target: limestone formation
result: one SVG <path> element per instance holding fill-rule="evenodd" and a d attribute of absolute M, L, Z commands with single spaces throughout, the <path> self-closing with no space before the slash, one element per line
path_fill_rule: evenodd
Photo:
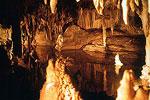
<path fill-rule="evenodd" d="M 43 86 L 42 90 L 40 92 L 40 100 L 64 100 L 62 99 L 67 100 L 82 100 L 78 91 L 76 91 L 75 87 L 74 87 L 70 78 L 70 76 L 65 73 L 65 65 L 64 60 L 60 58 L 59 60 L 58 58 L 55 64 L 53 64 L 53 59 L 50 59 L 49 62 L 47 69 L 46 81 Z"/>
<path fill-rule="evenodd" d="M 125 70 L 123 76 L 122 80 L 120 82 L 120 87 L 119 87 L 117 92 L 117 96 L 116 100 L 148 100 L 148 95 L 147 91 L 142 88 L 137 89 L 137 91 L 134 91 L 133 86 L 134 88 L 134 75 L 132 70 Z"/>

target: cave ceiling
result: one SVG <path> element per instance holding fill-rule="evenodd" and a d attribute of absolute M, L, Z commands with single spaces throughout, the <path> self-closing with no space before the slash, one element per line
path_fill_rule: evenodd
<path fill-rule="evenodd" d="M 69 12 L 72 16 L 77 17 L 79 16 L 75 13 L 81 9 L 79 8 L 88 9 L 95 9 L 96 8 L 98 14 L 105 19 L 110 17 L 114 17 L 115 20 L 115 18 L 116 10 L 121 9 L 123 8 L 121 6 L 123 5 L 122 2 L 126 2 L 127 1 L 129 2 L 127 8 L 128 6 L 129 11 L 128 15 L 131 17 L 134 16 L 137 21 L 134 24 L 132 23 L 131 22 L 132 26 L 139 26 L 142 24 L 141 22 L 143 7 L 147 5 L 145 5 L 141 2 L 145 2 L 144 1 L 148 3 L 148 1 L 146 0 L 112 0 L 114 1 L 108 0 L 70 0 L 32 0 L 1 0 L 0 5 L 1 3 L 1 11 L 0 22 L 5 24 L 7 25 L 15 23 L 16 20 L 17 22 L 18 17 L 21 18 L 27 14 L 28 13 L 32 13 L 36 10 L 34 9 L 38 9 L 40 3 L 41 4 L 46 4 L 50 6 L 49 9 L 57 9 L 57 12 L 61 12 L 62 8 L 66 13 Z M 121 10 L 119 12 L 122 16 L 123 12 L 122 10 Z M 55 10 L 54 11 L 50 10 L 53 14 Z M 52 7 L 55 6 L 57 7 Z M 121 16 L 120 18 L 122 18 Z"/>
<path fill-rule="evenodd" d="M 104 35 L 106 29 L 111 30 L 111 34 L 116 33 L 116 30 L 121 32 L 121 34 L 136 35 L 145 35 L 146 38 L 149 34 L 150 32 L 149 25 L 149 11 L 150 13 L 149 6 L 149 0 L 1 0 L 0 3 L 0 11 L 1 13 L 0 18 L 0 22 L 2 25 L 2 27 L 8 27 L 8 29 L 12 28 L 12 38 L 13 42 L 17 41 L 14 45 L 14 49 L 15 47 L 17 51 L 19 47 L 21 51 L 21 46 L 18 46 L 19 42 L 21 45 L 21 43 L 26 44 L 26 40 L 31 40 L 29 41 L 33 44 L 39 44 L 37 45 L 43 44 L 47 45 L 50 41 L 56 41 L 59 34 L 63 34 L 67 36 L 66 34 L 67 32 L 67 28 L 72 25 L 77 25 L 80 29 L 82 34 L 83 29 L 84 30 L 90 31 L 91 30 L 98 29 L 102 30 L 98 32 L 102 33 L 103 30 L 103 34 Z M 89 35 L 85 32 L 83 36 L 87 34 L 87 36 Z M 76 42 L 79 43 L 80 40 Z M 105 39 L 102 40 L 105 41 Z"/>

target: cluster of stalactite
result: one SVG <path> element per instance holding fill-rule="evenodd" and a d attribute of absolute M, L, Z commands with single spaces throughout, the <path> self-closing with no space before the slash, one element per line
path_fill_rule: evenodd
<path fill-rule="evenodd" d="M 79 93 L 73 84 L 71 79 L 69 75 L 67 74 L 66 73 L 65 59 L 59 58 L 59 60 L 58 58 L 54 64 L 53 61 L 54 63 L 53 59 L 50 59 L 46 70 L 46 81 L 43 86 L 42 90 L 40 92 L 40 100 L 51 100 L 49 99 L 54 100 L 82 100 Z"/>
<path fill-rule="evenodd" d="M 33 45 L 55 45 L 57 41 L 58 36 L 63 33 L 68 25 L 73 22 L 73 18 L 64 11 L 63 10 L 55 14 L 51 14 L 53 13 L 49 10 L 49 6 L 47 5 L 40 4 L 38 8 L 34 11 L 33 12 L 28 14 L 24 16 L 20 23 L 21 34 L 22 52 L 22 57 L 27 56 L 26 54 L 30 54 L 33 50 Z"/>
<path fill-rule="evenodd" d="M 112 35 L 114 31 L 114 29 L 120 30 L 124 30 L 132 34 L 133 33 L 139 34 L 143 34 L 139 27 L 141 27 L 141 20 L 135 7 L 136 6 L 137 6 L 139 2 L 137 0 L 135 5 L 134 1 L 133 3 L 132 1 L 134 0 L 127 1 L 130 2 L 129 6 L 125 0 L 124 1 L 118 0 L 114 0 L 110 2 L 109 0 L 93 0 L 93 2 L 95 9 L 91 8 L 93 9 L 89 8 L 88 10 L 84 10 L 86 9 L 81 7 L 80 11 L 79 9 L 78 12 L 79 16 L 78 21 L 78 25 L 83 28 L 86 29 L 91 29 L 95 28 L 102 29 L 103 31 L 103 43 L 105 47 L 106 45 L 106 37 L 107 39 L 106 33 L 106 29 L 111 29 Z M 84 1 L 80 0 L 78 4 L 82 3 Z M 127 14 L 124 10 L 127 8 L 128 8 L 127 10 Z M 136 19 L 140 20 L 137 23 L 137 21 L 135 22 Z M 140 7 L 139 5 L 137 9 L 141 8 Z M 128 25 L 127 22 L 127 18 L 128 20 Z M 92 4 L 91 6 L 93 6 Z M 134 4 L 135 6 L 133 6 Z M 124 8 L 125 6 L 126 8 Z M 124 28 L 126 29 L 123 29 Z"/>
<path fill-rule="evenodd" d="M 39 41 L 40 43 L 40 39 L 39 38 L 36 38 L 36 36 L 39 37 L 38 36 L 40 33 L 42 31 L 45 38 L 45 42 L 46 40 L 49 41 L 54 41 L 54 43 L 57 39 L 58 35 L 63 33 L 63 26 L 73 21 L 72 17 L 68 16 L 67 17 L 63 10 L 61 13 L 61 11 L 55 14 L 51 14 L 53 13 L 49 10 L 49 6 L 41 4 L 38 9 L 31 14 L 28 14 L 25 16 L 24 17 L 20 23 L 22 45 L 28 45 L 30 46 L 31 44 L 36 45 L 38 45 L 36 41 Z M 47 42 L 46 46 L 48 44 Z M 43 44 L 38 44 L 41 45 Z M 42 38 L 41 36 L 40 38 Z M 49 44 L 50 46 L 50 43 Z"/>
<path fill-rule="evenodd" d="M 145 46 L 146 51 L 146 55 L 145 59 L 146 59 L 145 61 L 146 65 L 150 65 L 149 61 L 150 59 L 150 55 L 149 51 L 150 45 L 149 47 L 150 42 L 149 44 L 150 32 L 150 26 L 148 22 L 149 22 L 150 16 L 149 18 L 150 10 L 150 1 L 148 0 L 121 0 L 123 1 L 119 0 L 114 0 L 110 3 L 112 3 L 112 6 L 117 6 L 117 9 L 121 9 L 121 5 L 122 6 L 122 16 L 125 24 L 129 26 L 133 26 L 129 19 L 129 15 L 131 16 L 135 16 L 136 13 L 140 18 L 142 22 L 143 31 L 146 38 L 146 48 Z M 104 15 L 103 14 L 105 7 L 107 7 L 107 3 L 108 4 L 111 2 L 106 2 L 109 0 L 103 1 L 105 0 L 93 0 L 95 7 L 97 11 L 100 15 Z M 105 46 L 106 37 L 105 36 L 106 32 L 105 34 L 105 28 L 103 28 L 103 32 L 104 38 L 103 36 L 104 46 Z M 121 12 L 121 11 L 119 12 L 120 14 Z"/>

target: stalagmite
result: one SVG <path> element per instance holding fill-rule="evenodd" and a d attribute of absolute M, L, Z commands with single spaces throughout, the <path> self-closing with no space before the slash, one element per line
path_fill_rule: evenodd
<path fill-rule="evenodd" d="M 93 0 L 94 5 L 98 13 L 101 15 L 103 14 L 104 4 L 104 0 Z"/>
<path fill-rule="evenodd" d="M 120 82 L 120 86 L 117 91 L 117 96 L 116 100 L 134 100 L 135 90 L 134 92 L 133 86 L 134 78 L 133 71 L 131 70 L 125 70 L 123 76 L 122 80 Z"/>
<path fill-rule="evenodd" d="M 63 36 L 60 34 L 57 39 L 55 49 L 59 51 L 61 51 L 61 47 L 63 46 Z"/>
<path fill-rule="evenodd" d="M 139 88 L 136 92 L 134 99 L 135 100 L 148 100 L 148 94 L 143 88 Z"/>
<path fill-rule="evenodd" d="M 56 64 L 53 64 L 53 60 L 51 59 L 49 60 L 48 67 L 46 69 L 46 81 L 43 86 L 40 92 L 40 100 L 82 100 L 82 98 L 81 98 L 79 93 L 76 89 L 72 83 L 70 76 L 67 73 L 66 75 L 65 68 L 65 60 L 60 58 L 58 58 L 55 63 Z"/>
<path fill-rule="evenodd" d="M 115 71 L 117 75 L 119 75 L 119 71 L 123 64 L 123 62 L 122 64 L 119 58 L 119 54 L 118 53 L 115 57 Z"/>
<path fill-rule="evenodd" d="M 50 0 L 50 5 L 51 11 L 53 14 L 56 13 L 57 9 L 56 7 L 58 0 Z"/>
<path fill-rule="evenodd" d="M 133 86 L 134 88 L 134 75 L 132 70 L 125 70 L 123 76 L 122 80 L 120 82 L 120 86 L 117 91 L 117 96 L 116 100 L 148 100 L 148 92 L 142 88 L 143 87 L 137 89 L 137 91 L 134 91 Z"/>
<path fill-rule="evenodd" d="M 128 22 L 128 18 L 129 6 L 129 0 L 123 0 L 122 2 L 123 14 L 123 19 L 126 25 Z"/>
<path fill-rule="evenodd" d="M 105 68 L 104 73 L 104 91 L 107 91 L 107 73 Z"/>
<path fill-rule="evenodd" d="M 150 82 L 150 73 L 149 75 L 150 71 L 150 67 L 146 65 L 144 65 L 142 71 L 141 71 L 142 73 L 141 77 L 140 75 L 141 80 L 147 80 L 146 84 L 148 82 Z M 144 84 L 145 84 L 146 83 L 144 83 Z"/>
<path fill-rule="evenodd" d="M 53 100 L 56 100 L 58 95 L 57 87 L 56 89 L 54 86 L 58 80 L 56 79 L 58 79 L 55 74 L 54 72 L 55 70 L 54 71 L 54 66 L 52 60 L 53 59 L 49 60 L 48 65 L 47 69 L 46 67 L 46 73 L 47 71 L 46 75 L 47 73 L 46 77 L 46 81 L 43 86 L 42 90 L 40 92 L 40 99 L 38 100 L 51 100 L 49 99 Z"/>

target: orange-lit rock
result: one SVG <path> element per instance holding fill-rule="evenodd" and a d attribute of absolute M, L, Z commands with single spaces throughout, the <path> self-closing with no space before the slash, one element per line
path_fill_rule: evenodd
<path fill-rule="evenodd" d="M 103 14 L 104 4 L 104 0 L 93 0 L 94 5 L 98 13 L 101 15 Z"/>
<path fill-rule="evenodd" d="M 123 0 L 122 2 L 123 14 L 123 19 L 126 25 L 128 22 L 128 18 L 129 6 L 129 0 Z"/>
<path fill-rule="evenodd" d="M 148 0 L 148 11 L 150 15 L 150 0 Z"/>
<path fill-rule="evenodd" d="M 56 13 L 57 9 L 56 7 L 58 0 L 50 0 L 50 5 L 51 11 L 52 13 Z"/>
<path fill-rule="evenodd" d="M 119 58 L 119 54 L 118 53 L 115 57 L 115 71 L 117 75 L 119 75 L 119 71 L 121 67 L 123 64 L 120 60 Z"/>
<path fill-rule="evenodd" d="M 82 100 L 79 94 L 80 93 L 76 91 L 75 87 L 74 87 L 70 78 L 70 76 L 65 73 L 65 64 L 63 59 L 58 59 L 55 64 L 54 66 L 53 64 L 53 60 L 51 60 L 53 59 L 49 60 L 48 66 L 46 70 L 47 72 L 46 78 L 46 82 L 45 82 L 41 91 L 40 92 L 40 100 Z"/>
<path fill-rule="evenodd" d="M 134 91 L 133 86 L 134 88 L 134 78 L 133 71 L 131 70 L 125 70 L 123 76 L 122 81 L 121 79 L 120 84 L 121 84 L 117 91 L 117 96 L 116 100 L 148 100 L 148 92 L 142 88 L 137 89 L 137 91 Z"/>
<path fill-rule="evenodd" d="M 57 39 L 55 49 L 58 49 L 56 50 L 61 51 L 61 49 L 63 45 L 63 36 L 60 34 Z"/>
<path fill-rule="evenodd" d="M 47 4 L 47 0 L 44 0 L 44 4 L 46 5 Z"/>
<path fill-rule="evenodd" d="M 135 3 L 138 7 L 139 5 L 140 0 L 134 0 Z"/>
<path fill-rule="evenodd" d="M 76 2 L 79 2 L 81 0 L 76 0 Z"/>
<path fill-rule="evenodd" d="M 143 88 L 139 88 L 136 92 L 134 99 L 135 100 L 148 100 L 148 94 Z"/>
<path fill-rule="evenodd" d="M 51 60 L 49 60 L 48 66 L 46 70 L 47 74 L 46 77 L 46 81 L 43 86 L 42 90 L 40 92 L 40 100 L 51 100 L 49 99 L 53 100 L 57 100 L 58 92 L 58 87 L 56 85 L 58 80 L 58 76 L 57 78 L 54 71 L 54 66 L 52 62 L 52 58 Z"/>
<path fill-rule="evenodd" d="M 117 91 L 117 99 L 115 100 L 133 100 L 135 95 L 135 92 L 133 88 L 134 84 L 133 86 L 134 78 L 133 71 L 131 70 L 125 70 L 123 76 L 123 77 L 120 83 L 120 86 Z"/>
<path fill-rule="evenodd" d="M 146 47 L 145 45 L 146 54 L 145 59 L 146 65 L 150 66 L 150 32 L 147 38 L 146 36 Z"/>

